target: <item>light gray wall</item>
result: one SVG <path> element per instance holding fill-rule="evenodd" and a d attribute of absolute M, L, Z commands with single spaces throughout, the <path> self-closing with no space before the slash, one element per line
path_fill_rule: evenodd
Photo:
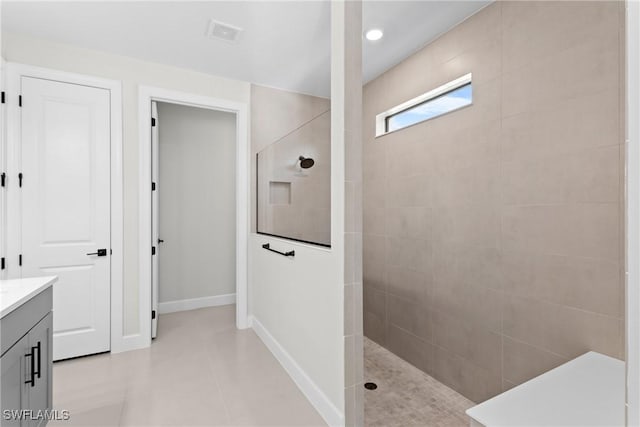
<path fill-rule="evenodd" d="M 160 207 L 159 211 L 160 237 L 166 241 L 160 247 L 159 302 L 165 302 L 235 293 L 235 177 L 236 119 L 234 113 L 229 113 L 165 103 L 158 103 L 160 160 L 158 189 Z"/>
<path fill-rule="evenodd" d="M 2 56 L 8 61 L 118 80 L 122 82 L 123 131 L 124 217 L 124 243 L 123 326 L 125 335 L 134 335 L 138 333 L 141 322 L 148 321 L 148 313 L 139 313 L 138 250 L 139 227 L 138 208 L 139 195 L 138 188 L 139 165 L 138 160 L 138 90 L 140 85 L 146 85 L 229 100 L 249 104 L 250 87 L 249 83 L 222 78 L 194 71 L 147 62 L 127 57 L 91 50 L 10 33 L 2 32 Z"/>

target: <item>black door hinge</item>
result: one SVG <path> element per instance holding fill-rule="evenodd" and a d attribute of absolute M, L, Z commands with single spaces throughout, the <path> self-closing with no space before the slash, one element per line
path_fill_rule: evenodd
<path fill-rule="evenodd" d="M 0 103 L 4 104 L 6 102 L 5 97 L 5 93 L 3 90 L 0 94 Z"/>
<path fill-rule="evenodd" d="M 5 258 L 3 257 L 1 258 L 0 259 L 0 270 L 4 270 L 5 268 Z"/>
<path fill-rule="evenodd" d="M 156 311 L 154 310 L 152 310 L 151 318 L 154 319 L 156 318 Z"/>
<path fill-rule="evenodd" d="M 19 266 L 22 266 L 22 254 L 19 254 L 18 261 Z"/>
<path fill-rule="evenodd" d="M 151 126 L 154 127 L 156 126 L 156 120 L 155 118 L 151 118 Z"/>
<path fill-rule="evenodd" d="M 0 181 L 1 187 L 5 187 L 6 183 L 6 172 L 5 174 L 4 172 L 0 174 Z"/>
<path fill-rule="evenodd" d="M 18 99 L 18 103 L 19 107 L 22 107 L 22 95 L 19 95 Z"/>
<path fill-rule="evenodd" d="M 22 187 L 23 175 L 24 174 L 20 173 L 18 175 L 19 183 L 19 187 Z"/>
<path fill-rule="evenodd" d="M 156 189 L 156 183 L 154 182 L 152 182 L 152 191 L 155 191 Z"/>
<path fill-rule="evenodd" d="M 154 246 L 152 246 L 152 255 L 156 255 L 156 247 Z"/>

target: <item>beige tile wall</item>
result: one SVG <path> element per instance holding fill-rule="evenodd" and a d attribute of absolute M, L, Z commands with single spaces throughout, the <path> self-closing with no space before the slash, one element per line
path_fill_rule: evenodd
<path fill-rule="evenodd" d="M 362 98 L 362 1 L 346 0 L 332 3 L 332 21 L 336 20 L 344 22 L 344 30 L 340 29 L 340 36 L 333 35 L 333 49 L 339 49 L 342 53 L 340 61 L 333 64 L 332 75 L 335 85 L 332 89 L 332 94 L 340 92 L 337 99 L 344 99 L 344 108 L 339 110 L 343 117 L 335 117 L 338 123 L 343 123 L 344 155 L 344 312 L 345 398 L 345 427 L 364 427 L 364 350 L 363 327 L 363 202 L 362 187 L 363 183 Z M 341 69 L 340 75 L 336 77 L 335 72 L 337 68 Z M 339 21 L 331 23 L 339 25 Z"/>
<path fill-rule="evenodd" d="M 307 140 L 315 134 L 324 135 L 329 131 L 323 127 L 330 126 L 327 116 L 320 117 L 330 109 L 330 99 L 323 98 L 251 84 L 251 177 L 250 181 L 252 205 L 257 202 L 256 155 L 301 128 L 311 130 L 310 134 L 304 135 Z M 255 207 L 251 212 L 251 231 L 256 232 L 257 217 Z M 307 125 L 312 122 L 321 127 L 316 130 Z M 301 143 L 301 149 L 307 148 Z M 292 158 L 294 163 L 297 158 Z"/>
<path fill-rule="evenodd" d="M 331 114 L 327 110 L 263 149 L 257 154 L 257 231 L 263 233 L 331 246 Z M 271 200 L 271 183 L 279 183 L 285 187 L 284 193 L 289 195 L 281 200 Z M 298 167 L 298 160 L 300 156 L 314 159 L 314 166 L 305 170 Z"/>
<path fill-rule="evenodd" d="M 623 88 L 624 2 L 495 2 L 364 87 L 363 103 L 364 209 L 364 334 L 478 403 L 591 349 L 619 358 L 624 358 L 623 207 Z M 473 73 L 473 106 L 379 138 L 374 138 L 374 115 L 469 72 Z"/>

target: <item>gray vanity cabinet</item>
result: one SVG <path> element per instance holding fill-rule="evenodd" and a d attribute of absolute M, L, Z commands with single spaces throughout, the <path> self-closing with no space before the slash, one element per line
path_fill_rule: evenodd
<path fill-rule="evenodd" d="M 27 334 L 5 353 L 0 357 L 1 379 L 1 385 L 0 396 L 2 411 L 2 426 L 25 426 L 29 425 L 28 421 L 21 421 L 18 419 L 8 417 L 7 411 L 11 411 L 20 410 L 28 407 L 29 388 L 24 385 L 28 361 L 25 355 L 28 354 L 29 344 L 29 337 Z"/>
<path fill-rule="evenodd" d="M 1 393 L 0 404 L 1 408 L 0 421 L 1 426 L 39 427 L 48 424 L 44 412 L 52 410 L 52 314 L 51 310 L 52 296 L 51 287 L 35 296 L 0 320 L 1 348 L 0 366 L 1 372 L 0 381 Z M 8 416 L 12 414 L 22 413 L 22 417 Z"/>
<path fill-rule="evenodd" d="M 35 413 L 40 410 L 52 408 L 52 387 L 51 374 L 52 348 L 51 344 L 52 340 L 52 314 L 48 313 L 29 333 L 29 351 L 33 351 L 34 368 L 33 375 L 33 386 L 26 384 L 29 389 L 29 403 L 28 407 Z M 42 419 L 32 424 L 36 426 L 43 426 L 47 423 Z"/>

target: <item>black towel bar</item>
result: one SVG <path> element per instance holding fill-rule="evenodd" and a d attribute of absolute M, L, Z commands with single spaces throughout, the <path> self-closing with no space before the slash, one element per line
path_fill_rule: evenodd
<path fill-rule="evenodd" d="M 277 253 L 284 256 L 290 257 L 294 257 L 295 255 L 295 251 L 281 252 L 277 250 L 273 249 L 270 248 L 270 244 L 268 243 L 262 245 L 263 248 L 272 252 Z"/>

